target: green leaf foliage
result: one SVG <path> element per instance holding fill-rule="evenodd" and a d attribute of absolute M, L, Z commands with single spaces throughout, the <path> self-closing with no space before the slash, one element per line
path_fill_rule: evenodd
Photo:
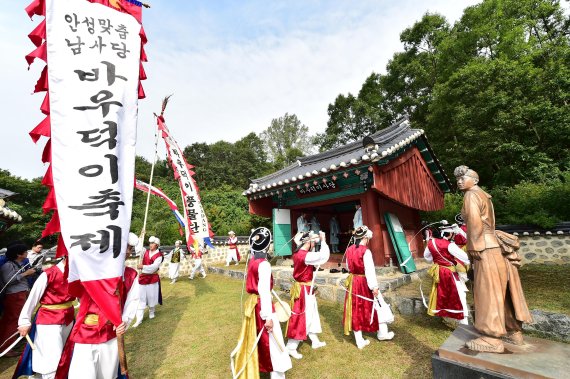
<path fill-rule="evenodd" d="M 527 225 L 533 225 L 537 227 L 546 229 L 551 228 L 559 222 L 568 220 L 570 213 L 570 202 L 566 199 L 570 199 L 570 172 L 565 172 L 557 178 L 547 180 L 541 183 L 523 182 L 513 186 L 499 186 L 492 189 L 486 189 L 492 197 L 496 219 L 496 224 Z M 455 215 L 460 212 L 463 202 L 463 193 L 450 193 L 445 195 L 445 208 L 439 211 L 422 213 L 422 219 L 431 222 L 445 219 L 453 223 Z"/>
<path fill-rule="evenodd" d="M 409 114 L 413 127 L 424 129 L 434 150 L 448 173 L 461 163 L 478 170 L 483 183 L 489 188 L 515 185 L 524 181 L 541 182 L 554 179 L 570 167 L 570 69 L 569 16 L 564 14 L 558 0 L 484 0 L 479 4 L 466 8 L 461 18 L 453 26 L 441 15 L 428 13 L 400 34 L 403 51 L 395 53 L 386 68 L 386 74 L 373 74 L 366 79 L 358 96 L 340 94 L 329 108 L 329 120 L 326 131 L 314 138 L 321 150 L 344 144 L 387 127 L 400 116 Z"/>
<path fill-rule="evenodd" d="M 42 214 L 42 206 L 47 195 L 48 191 L 46 187 L 42 186 L 40 178 L 29 180 L 14 176 L 9 171 L 0 169 L 0 188 L 7 189 L 18 194 L 6 200 L 6 205 L 10 208 L 18 213 L 22 218 L 22 222 L 13 225 L 5 232 L 0 235 L 0 247 L 4 246 L 10 242 L 16 240 L 20 240 L 31 246 L 33 242 L 41 237 L 41 233 L 45 225 L 50 220 L 51 216 Z"/>

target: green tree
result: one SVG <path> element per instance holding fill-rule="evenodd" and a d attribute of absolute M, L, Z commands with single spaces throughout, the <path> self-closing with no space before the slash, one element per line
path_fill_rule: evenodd
<path fill-rule="evenodd" d="M 14 240 L 21 240 L 30 245 L 36 240 L 40 238 L 45 225 L 51 219 L 51 214 L 43 214 L 42 206 L 48 193 L 48 189 L 42 185 L 40 178 L 29 180 L 14 176 L 7 170 L 0 170 L 0 188 L 9 190 L 18 194 L 6 200 L 7 206 L 18 213 L 22 218 L 22 222 L 14 225 L 0 236 L 0 246 L 2 247 Z M 46 239 L 46 244 L 50 244 L 54 242 L 56 238 Z"/>
<path fill-rule="evenodd" d="M 564 14 L 558 0 L 485 0 L 479 4 L 466 8 L 462 17 L 452 27 L 442 15 L 428 14 L 400 35 L 405 51 L 395 53 L 387 66 L 385 75 L 372 75 L 363 85 L 361 92 L 368 86 L 376 96 L 339 96 L 329 108 L 330 119 L 326 131 L 316 140 L 322 150 L 362 137 L 384 127 L 401 115 L 409 114 L 414 128 L 425 129 L 431 144 L 447 172 L 451 172 L 457 164 L 467 164 L 477 169 L 487 186 L 513 185 L 528 180 L 537 182 L 554 179 L 570 167 L 570 111 L 569 107 L 570 73 L 569 17 Z M 374 113 L 366 109 L 382 110 Z"/>
<path fill-rule="evenodd" d="M 260 136 L 264 143 L 265 149 L 270 161 L 273 162 L 276 169 L 280 169 L 293 162 L 296 157 L 290 157 L 299 151 L 304 155 L 311 152 L 313 139 L 309 134 L 309 129 L 298 118 L 295 114 L 289 115 L 287 112 L 283 117 L 277 118 L 272 120 L 270 126 L 262 132 Z"/>

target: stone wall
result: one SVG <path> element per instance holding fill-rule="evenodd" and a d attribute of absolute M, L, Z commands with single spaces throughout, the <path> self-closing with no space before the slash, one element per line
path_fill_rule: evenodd
<path fill-rule="evenodd" d="M 203 254 L 203 263 L 207 270 L 208 266 L 215 264 L 220 264 L 225 263 L 228 247 L 226 246 L 218 246 L 213 249 L 209 248 L 208 254 Z M 181 276 L 189 275 L 192 268 L 189 259 L 181 258 L 179 274 Z M 159 274 L 162 277 L 168 277 L 168 268 L 170 260 L 166 258 L 160 267 Z M 238 249 L 242 258 L 242 269 L 244 260 L 249 248 L 248 244 L 239 244 Z M 138 263 L 138 258 L 128 258 L 125 264 L 129 267 L 135 268 Z M 184 257 L 190 258 L 189 255 Z"/>
<path fill-rule="evenodd" d="M 521 245 L 519 252 L 523 264 L 531 263 L 538 264 L 549 264 L 553 265 L 566 264 L 570 264 L 570 235 L 566 234 L 548 234 L 549 232 L 543 234 L 539 233 L 535 234 L 525 233 L 518 235 Z"/>

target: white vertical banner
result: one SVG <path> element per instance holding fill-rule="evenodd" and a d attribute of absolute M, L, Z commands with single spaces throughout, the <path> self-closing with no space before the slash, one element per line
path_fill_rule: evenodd
<path fill-rule="evenodd" d="M 52 171 L 62 236 L 69 254 L 69 282 L 89 282 L 123 277 L 124 257 L 131 219 L 134 175 L 141 40 L 139 34 L 141 26 L 132 16 L 103 5 L 82 0 L 46 0 L 46 23 L 52 154 Z"/>
<path fill-rule="evenodd" d="M 191 245 L 195 237 L 211 246 L 208 221 L 202 205 L 197 186 L 192 176 L 194 174 L 190 170 L 181 150 L 176 142 L 172 137 L 166 125 L 161 117 L 158 118 L 159 129 L 166 144 L 167 152 L 171 162 L 172 167 L 175 173 L 175 177 L 179 182 L 181 193 L 184 203 L 184 215 L 186 219 L 186 226 L 185 224 L 187 245 Z"/>

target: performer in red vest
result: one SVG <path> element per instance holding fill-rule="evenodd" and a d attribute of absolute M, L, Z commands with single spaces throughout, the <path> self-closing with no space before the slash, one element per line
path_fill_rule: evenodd
<path fill-rule="evenodd" d="M 468 310 L 466 296 L 467 288 L 464 283 L 467 281 L 466 272 L 469 264 L 469 260 L 466 252 L 459 248 L 453 241 L 456 234 L 459 229 L 456 224 L 441 227 L 437 236 L 428 240 L 426 248 L 424 252 L 424 258 L 433 265 L 428 272 L 433 278 L 432 290 L 428 307 L 428 314 L 432 316 L 446 317 L 459 320 L 461 324 L 468 324 Z"/>
<path fill-rule="evenodd" d="M 137 327 L 142 323 L 146 307 L 149 306 L 149 318 L 152 319 L 155 317 L 155 308 L 158 303 L 162 304 L 160 284 L 160 279 L 158 272 L 163 261 L 163 254 L 159 251 L 160 241 L 156 236 L 150 236 L 149 241 L 150 249 L 145 251 L 143 256 L 142 263 L 136 267 L 141 270 L 141 274 L 138 280 L 140 285 L 139 308 L 136 314 L 136 322 L 132 327 Z"/>
<path fill-rule="evenodd" d="M 353 235 L 355 243 L 348 248 L 346 254 L 346 264 L 350 273 L 346 281 L 347 292 L 345 298 L 343 322 L 345 336 L 353 331 L 357 347 L 361 350 L 371 342 L 363 338 L 362 332 L 377 332 L 378 340 L 392 340 L 395 332 L 388 331 L 387 323 L 393 320 L 387 321 L 384 316 L 386 312 L 394 319 L 388 306 L 381 298 L 372 254 L 367 245 L 374 234 L 364 225 L 356 228 Z M 379 302 L 383 303 L 381 308 Z"/>
<path fill-rule="evenodd" d="M 68 284 L 64 273 L 67 259 L 63 257 L 59 263 L 45 270 L 35 282 L 20 314 L 18 322 L 18 330 L 22 337 L 29 333 L 33 322 L 35 323 L 35 334 L 33 340 L 36 349 L 32 353 L 32 368 L 35 373 L 40 374 L 43 379 L 54 377 L 65 344 L 73 326 L 74 317 L 74 306 L 72 302 L 76 299 L 68 294 Z M 35 319 L 32 319 L 32 315 L 39 303 L 39 307 Z"/>
<path fill-rule="evenodd" d="M 246 290 L 249 296 L 244 305 L 244 316 L 238 345 L 231 355 L 239 367 L 235 367 L 232 360 L 232 373 L 234 378 L 259 378 L 259 372 L 269 372 L 272 379 L 285 378 L 285 372 L 293 366 L 284 344 L 280 324 L 271 301 L 271 293 L 273 286 L 273 279 L 271 271 L 271 266 L 267 259 L 267 250 L 271 241 L 271 234 L 267 228 L 257 228 L 250 237 L 250 242 L 253 256 L 249 260 L 246 279 Z"/>
<path fill-rule="evenodd" d="M 324 232 L 316 234 L 312 231 L 298 233 L 294 239 L 297 245 L 302 247 L 293 255 L 294 268 L 293 273 L 294 281 L 290 291 L 291 299 L 290 305 L 292 313 L 287 326 L 287 335 L 288 339 L 287 346 L 288 353 L 294 358 L 301 359 L 302 355 L 297 350 L 300 342 L 306 340 L 307 336 L 311 339 L 313 350 L 322 347 L 327 344 L 319 340 L 318 335 L 322 330 L 316 297 L 314 293 L 314 278 L 316 274 L 316 268 L 328 261 L 330 256 L 330 250 L 326 242 Z M 318 242 L 322 244 L 319 251 L 314 251 Z"/>
<path fill-rule="evenodd" d="M 228 265 L 233 261 L 237 262 L 234 264 L 238 266 L 241 259 L 237 245 L 238 240 L 233 231 L 231 231 L 227 234 L 229 235 L 227 242 L 228 246 L 228 252 L 226 258 L 226 266 L 230 266 Z"/>
<path fill-rule="evenodd" d="M 80 297 L 80 305 L 75 324 L 62 354 L 55 379 L 113 379 L 118 377 L 119 367 L 118 345 L 116 339 L 117 335 L 124 334 L 129 325 L 134 318 L 139 300 L 139 284 L 137 280 L 137 271 L 129 267 L 125 267 L 123 278 L 119 291 L 122 310 L 122 323 L 116 327 L 101 313 L 100 308 L 85 291 Z M 125 256 L 129 256 L 132 250 L 138 242 L 137 236 L 130 232 L 129 236 L 127 252 Z"/>

